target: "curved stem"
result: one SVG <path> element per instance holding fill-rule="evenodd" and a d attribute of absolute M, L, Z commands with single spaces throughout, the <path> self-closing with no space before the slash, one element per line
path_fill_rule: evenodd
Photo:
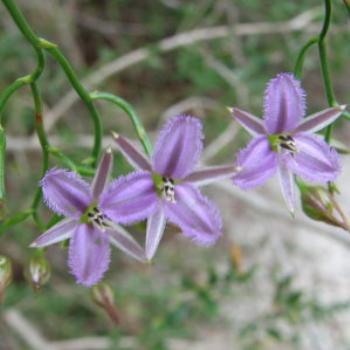
<path fill-rule="evenodd" d="M 61 66 L 73 87 L 81 98 L 85 104 L 89 111 L 93 121 L 95 133 L 94 138 L 95 136 L 94 144 L 92 152 L 92 156 L 94 160 L 94 164 L 95 166 L 99 155 L 101 150 L 102 140 L 102 126 L 100 116 L 93 103 L 89 93 L 83 86 L 80 82 L 77 76 L 72 67 L 68 61 L 58 48 L 57 46 L 53 44 L 43 40 L 41 42 L 42 47 L 48 51 L 57 61 Z"/>
<path fill-rule="evenodd" d="M 350 15 L 350 1 L 348 0 L 343 0 L 345 6 L 347 10 L 349 17 Z"/>
<path fill-rule="evenodd" d="M 140 119 L 131 105 L 126 101 L 120 97 L 114 95 L 109 93 L 103 92 L 98 92 L 96 91 L 90 94 L 90 95 L 93 100 L 105 100 L 110 102 L 114 104 L 124 111 L 129 117 L 134 127 L 136 133 L 147 155 L 151 155 L 152 151 L 152 146 L 144 127 Z"/>
<path fill-rule="evenodd" d="M 325 15 L 324 19 L 323 26 L 319 35 L 319 39 L 318 44 L 320 61 L 321 65 L 321 70 L 323 78 L 326 95 L 329 106 L 336 106 L 337 104 L 330 75 L 328 63 L 326 43 L 326 36 L 329 30 L 332 12 L 332 4 L 331 0 L 325 0 Z M 325 141 L 329 143 L 332 133 L 333 125 L 329 125 L 326 129 L 325 134 Z"/>
<path fill-rule="evenodd" d="M 11 15 L 17 26 L 28 41 L 35 47 L 39 47 L 39 39 L 33 31 L 29 25 L 25 18 L 21 12 L 17 7 L 12 0 L 2 0 L 2 1 Z"/>
<path fill-rule="evenodd" d="M 0 235 L 6 232 L 6 230 L 15 225 L 21 222 L 22 222 L 32 215 L 32 211 L 30 210 L 25 210 L 27 211 L 20 212 L 7 219 L 3 222 L 1 223 L 0 230 Z"/>
<path fill-rule="evenodd" d="M 5 209 L 5 205 L 4 201 L 5 197 L 5 166 L 6 136 L 4 130 L 0 123 L 0 221 L 4 215 Z"/>
<path fill-rule="evenodd" d="M 39 89 L 35 81 L 31 85 L 31 89 L 34 101 L 35 111 L 35 125 L 36 131 L 42 150 L 42 165 L 41 178 L 45 174 L 48 169 L 49 163 L 49 142 L 47 138 L 43 124 L 43 114 L 42 101 Z M 42 223 L 38 215 L 37 210 L 42 197 L 42 192 L 41 187 L 37 187 L 33 202 L 31 207 L 33 212 L 33 218 L 40 228 Z"/>
<path fill-rule="evenodd" d="M 7 9 L 20 30 L 25 37 L 32 45 L 38 54 L 38 68 L 40 65 L 40 59 L 43 55 L 42 50 L 47 50 L 59 63 L 65 72 L 70 82 L 81 98 L 87 107 L 94 122 L 95 134 L 95 141 L 92 152 L 92 155 L 95 165 L 101 149 L 102 137 L 102 127 L 98 113 L 94 106 L 88 93 L 79 81 L 78 78 L 69 62 L 60 51 L 56 45 L 44 39 L 39 38 L 33 31 L 20 10 L 18 9 L 13 0 L 2 0 Z M 2 107 L 13 93 L 19 88 L 26 84 L 29 84 L 36 80 L 40 75 L 42 70 L 38 69 L 30 76 L 25 77 L 24 81 L 22 81 L 23 78 L 11 85 L 5 92 L 4 97 L 4 102 L 0 97 L 0 113 Z"/>
<path fill-rule="evenodd" d="M 316 37 L 312 37 L 302 48 L 299 53 L 297 59 L 294 69 L 294 74 L 296 78 L 300 80 L 302 76 L 302 72 L 305 58 L 307 52 L 314 44 L 318 43 L 318 41 L 319 39 L 317 35 Z"/>

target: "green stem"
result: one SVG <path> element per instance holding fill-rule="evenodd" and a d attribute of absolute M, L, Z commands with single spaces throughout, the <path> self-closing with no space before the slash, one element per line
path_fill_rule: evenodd
<path fill-rule="evenodd" d="M 334 92 L 328 64 L 327 52 L 326 43 L 326 36 L 328 32 L 330 25 L 332 13 L 332 4 L 331 0 L 325 0 L 325 15 L 324 19 L 323 26 L 319 35 L 318 45 L 322 76 L 323 78 L 326 95 L 329 106 L 336 106 L 337 104 Z M 333 125 L 331 125 L 326 128 L 325 135 L 325 140 L 328 144 L 330 141 L 333 128 Z"/>
<path fill-rule="evenodd" d="M 12 0 L 2 0 L 2 1 L 11 15 L 17 26 L 28 41 L 35 47 L 39 48 L 40 44 L 39 43 L 39 39 L 35 34 L 28 23 L 23 15 Z"/>
<path fill-rule="evenodd" d="M 95 164 L 96 164 L 101 148 L 102 138 L 102 127 L 99 115 L 93 104 L 89 94 L 85 88 L 83 87 L 69 62 L 61 52 L 56 45 L 44 39 L 39 38 L 33 31 L 20 10 L 18 8 L 12 0 L 2 0 L 7 9 L 20 30 L 25 37 L 32 45 L 38 54 L 38 68 L 40 65 L 40 56 L 43 56 L 42 49 L 46 50 L 56 59 L 63 69 L 73 87 L 86 105 L 89 111 L 94 124 L 95 132 L 95 140 L 92 152 L 92 156 Z M 38 69 L 29 77 L 27 76 L 28 81 L 17 81 L 5 91 L 5 100 L 3 104 L 5 104 L 8 98 L 19 88 L 26 84 L 29 84 L 36 80 L 40 75 L 42 70 Z M 2 100 L 0 97 L 0 113 L 2 106 Z"/>
<path fill-rule="evenodd" d="M 98 92 L 96 91 L 90 94 L 90 95 L 93 100 L 105 100 L 110 102 L 114 104 L 124 111 L 129 117 L 134 127 L 136 133 L 147 155 L 151 155 L 152 151 L 152 146 L 144 127 L 140 119 L 131 105 L 126 101 L 120 97 L 114 95 L 109 93 L 103 92 Z"/>
<path fill-rule="evenodd" d="M 349 17 L 350 15 L 350 1 L 348 0 L 343 0 L 345 6 L 348 12 Z"/>
<path fill-rule="evenodd" d="M 32 83 L 36 81 L 41 75 L 44 69 L 45 65 L 45 58 L 44 54 L 42 50 L 35 47 L 34 48 L 37 55 L 37 65 L 34 71 L 30 74 L 19 78 L 14 81 L 11 85 L 6 88 L 0 96 L 0 123 L 4 123 L 4 117 L 3 112 L 8 101 L 11 96 L 19 89 L 24 86 Z"/>
<path fill-rule="evenodd" d="M 5 163 L 6 147 L 6 136 L 4 130 L 0 123 L 0 220 L 1 220 L 5 213 L 4 214 L 5 208 Z"/>
<path fill-rule="evenodd" d="M 31 86 L 35 109 L 35 126 L 37 135 L 41 146 L 42 152 L 42 165 L 41 176 L 44 176 L 49 166 L 49 142 L 47 138 L 43 123 L 43 114 L 42 101 L 39 89 L 36 83 L 34 81 Z M 41 227 L 43 223 L 41 222 L 37 212 L 37 209 L 42 198 L 42 192 L 41 187 L 37 187 L 37 188 L 32 205 L 33 215 L 34 221 Z"/>
<path fill-rule="evenodd" d="M 302 72 L 305 58 L 307 52 L 314 44 L 318 43 L 319 38 L 318 37 L 313 37 L 303 46 L 298 55 L 294 70 L 294 74 L 296 78 L 300 80 L 302 76 Z"/>
<path fill-rule="evenodd" d="M 0 230 L 0 235 L 6 232 L 6 230 L 15 225 L 21 222 L 22 222 L 32 215 L 32 210 L 28 210 L 26 211 L 25 211 L 18 213 L 1 223 Z"/>
<path fill-rule="evenodd" d="M 83 176 L 92 176 L 95 174 L 95 170 L 93 168 L 89 168 L 85 166 L 78 165 L 61 151 L 58 148 L 50 146 L 52 147 L 49 147 L 49 153 L 51 154 L 58 159 L 66 166 L 71 170 Z"/>
<path fill-rule="evenodd" d="M 102 128 L 101 119 L 98 112 L 95 107 L 89 93 L 83 86 L 80 82 L 77 76 L 69 62 L 57 47 L 57 46 L 46 41 L 42 40 L 41 42 L 44 49 L 45 49 L 55 58 L 62 68 L 73 87 L 84 102 L 90 113 L 90 115 L 94 124 L 95 136 L 94 144 L 92 152 L 92 156 L 94 160 L 94 165 L 96 165 L 97 160 L 99 156 L 101 149 L 102 140 L 103 132 Z"/>

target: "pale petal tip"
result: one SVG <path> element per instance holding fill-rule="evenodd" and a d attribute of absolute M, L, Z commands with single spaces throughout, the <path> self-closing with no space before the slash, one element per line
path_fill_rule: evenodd
<path fill-rule="evenodd" d="M 37 248 L 38 246 L 36 242 L 35 241 L 33 242 L 28 246 L 31 248 Z"/>
<path fill-rule="evenodd" d="M 234 109 L 235 108 L 231 107 L 226 106 L 226 109 L 231 113 L 235 112 L 234 111 Z"/>
<path fill-rule="evenodd" d="M 111 154 L 112 153 L 112 149 L 111 145 L 108 145 L 105 151 L 106 154 Z"/>
<path fill-rule="evenodd" d="M 338 108 L 342 111 L 344 111 L 346 109 L 347 105 L 345 104 L 343 105 L 338 106 Z"/>

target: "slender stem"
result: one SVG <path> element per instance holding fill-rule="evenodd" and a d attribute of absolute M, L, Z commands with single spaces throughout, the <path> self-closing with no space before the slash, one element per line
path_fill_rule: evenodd
<path fill-rule="evenodd" d="M 71 65 L 55 44 L 40 38 L 36 35 L 29 25 L 22 13 L 12 0 L 2 0 L 18 27 L 27 40 L 30 42 L 38 54 L 38 68 L 40 65 L 40 57 L 43 49 L 46 50 L 56 59 L 63 69 L 72 85 L 82 99 L 89 111 L 94 123 L 95 133 L 95 141 L 92 152 L 92 156 L 95 164 L 96 164 L 101 148 L 102 138 L 102 127 L 99 115 L 93 104 L 89 94 L 79 81 Z M 26 84 L 31 83 L 37 79 L 42 72 L 38 69 L 30 76 L 25 77 L 29 80 L 22 81 L 21 80 L 6 90 L 5 99 L 5 103 L 10 96 L 19 88 Z M 2 106 L 2 101 L 0 97 L 0 113 Z"/>
<path fill-rule="evenodd" d="M 0 230 L 0 235 L 6 232 L 6 230 L 15 225 L 21 222 L 22 222 L 32 215 L 32 210 L 25 210 L 27 211 L 20 212 L 7 219 L 3 222 L 1 223 Z"/>
<path fill-rule="evenodd" d="M 81 98 L 85 104 L 89 111 L 93 121 L 94 125 L 95 133 L 94 138 L 95 136 L 94 144 L 92 152 L 92 156 L 94 160 L 94 166 L 96 164 L 101 148 L 103 132 L 102 127 L 100 116 L 93 103 L 89 93 L 83 86 L 80 82 L 77 76 L 72 67 L 68 61 L 58 48 L 54 44 L 48 45 L 51 44 L 42 40 L 42 44 L 47 51 L 54 57 L 61 66 L 73 87 Z"/>
<path fill-rule="evenodd" d="M 69 158 L 62 152 L 57 148 L 55 147 L 50 147 L 49 150 L 50 154 L 62 161 L 68 168 L 75 172 L 77 172 L 77 167 L 73 161 Z"/>
<path fill-rule="evenodd" d="M 44 54 L 42 50 L 34 47 L 37 57 L 37 65 L 35 69 L 31 74 L 21 77 L 17 79 L 10 85 L 6 88 L 0 96 L 0 123 L 4 123 L 4 117 L 3 112 L 7 102 L 12 95 L 19 89 L 24 86 L 36 81 L 41 75 L 44 69 L 45 65 L 45 58 Z"/>
<path fill-rule="evenodd" d="M 148 136 L 142 123 L 140 119 L 131 105 L 126 101 L 120 97 L 114 95 L 109 93 L 103 92 L 98 92 L 96 91 L 90 94 L 90 95 L 93 100 L 105 100 L 111 102 L 117 106 L 125 112 L 129 117 L 134 127 L 136 133 L 147 155 L 151 155 L 152 151 L 152 146 Z"/>
<path fill-rule="evenodd" d="M 325 15 L 324 19 L 323 26 L 319 35 L 318 47 L 321 66 L 321 70 L 323 78 L 325 89 L 327 99 L 329 106 L 336 106 L 337 104 L 334 92 L 328 64 L 327 52 L 326 43 L 326 36 L 328 32 L 330 25 L 332 13 L 332 4 L 331 0 L 325 0 L 324 5 L 325 3 Z M 333 125 L 329 125 L 326 129 L 325 134 L 325 140 L 328 144 L 330 141 L 333 128 Z"/>
<path fill-rule="evenodd" d="M 317 37 L 313 37 L 303 46 L 298 55 L 294 70 L 294 74 L 296 78 L 300 80 L 302 76 L 302 72 L 305 58 L 307 51 L 315 44 L 317 44 L 319 39 L 318 36 Z"/>
<path fill-rule="evenodd" d="M 31 89 L 33 97 L 35 109 L 35 125 L 36 131 L 42 150 L 42 167 L 41 176 L 44 176 L 49 166 L 49 142 L 47 138 L 43 123 L 43 114 L 42 101 L 39 89 L 35 81 L 31 85 Z M 42 223 L 38 215 L 37 210 L 42 197 L 42 192 L 41 187 L 37 187 L 37 188 L 32 205 L 33 217 L 36 223 L 40 226 L 42 226 Z"/>
<path fill-rule="evenodd" d="M 5 197 L 5 165 L 6 145 L 6 136 L 4 130 L 0 123 L 0 221 L 4 215 L 5 207 L 4 201 Z"/>
<path fill-rule="evenodd" d="M 35 47 L 39 47 L 39 39 L 35 34 L 31 28 L 23 15 L 12 0 L 2 0 L 2 1 L 8 10 L 11 15 L 17 26 L 28 41 Z"/>
<path fill-rule="evenodd" d="M 343 0 L 345 6 L 348 12 L 349 17 L 350 15 L 350 1 L 348 0 Z"/>

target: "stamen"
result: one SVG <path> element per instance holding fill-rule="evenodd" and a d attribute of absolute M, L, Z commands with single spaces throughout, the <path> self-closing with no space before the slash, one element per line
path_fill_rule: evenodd
<path fill-rule="evenodd" d="M 293 154 L 298 152 L 298 150 L 296 146 L 296 143 L 292 136 L 287 134 L 282 134 L 278 136 L 279 141 L 279 145 L 280 147 L 289 151 Z"/>
<path fill-rule="evenodd" d="M 175 196 L 175 189 L 174 180 L 170 178 L 166 177 L 164 177 L 162 178 L 163 182 L 163 185 L 161 189 L 163 197 L 168 201 L 172 203 L 176 203 Z"/>
<path fill-rule="evenodd" d="M 110 226 L 106 217 L 97 207 L 93 207 L 87 214 L 87 215 L 89 219 L 89 223 L 90 223 L 97 226 L 100 230 L 104 231 Z"/>

